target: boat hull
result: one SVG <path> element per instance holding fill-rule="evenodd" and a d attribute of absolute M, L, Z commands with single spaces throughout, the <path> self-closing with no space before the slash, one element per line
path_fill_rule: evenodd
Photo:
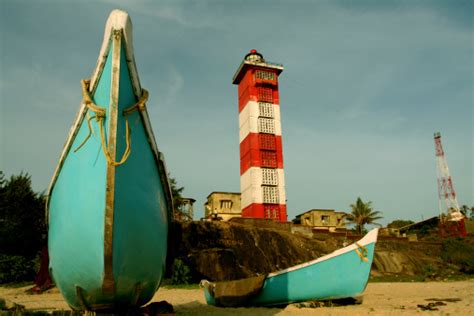
<path fill-rule="evenodd" d="M 90 85 L 85 85 L 85 101 L 89 96 L 95 105 L 104 110 L 103 116 L 84 101 L 69 135 L 49 190 L 47 205 L 49 222 L 48 244 L 50 259 L 50 272 L 60 291 L 71 308 L 78 310 L 117 310 L 143 305 L 151 299 L 158 288 L 164 275 L 167 250 L 168 218 L 172 208 L 170 191 L 164 161 L 157 148 L 144 107 L 126 112 L 140 100 L 142 90 L 139 84 L 133 57 L 130 52 L 131 40 L 127 32 L 131 33 L 131 25 L 127 14 L 119 10 L 109 17 L 100 57 Z"/>
<path fill-rule="evenodd" d="M 313 261 L 271 274 L 267 276 L 259 293 L 248 299 L 245 305 L 256 306 L 266 306 L 287 304 L 300 301 L 336 299 L 361 296 L 366 288 L 373 260 L 377 230 L 374 230 L 356 244 L 340 249 L 333 253 Z M 203 283 L 206 301 L 210 305 L 220 305 L 214 297 L 210 288 L 212 283 Z"/>

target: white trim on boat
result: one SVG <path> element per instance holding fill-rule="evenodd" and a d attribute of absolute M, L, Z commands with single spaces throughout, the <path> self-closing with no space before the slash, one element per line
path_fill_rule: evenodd
<path fill-rule="evenodd" d="M 358 244 L 362 246 L 366 246 L 377 241 L 378 232 L 378 228 L 374 228 L 361 239 L 355 243 L 343 248 L 337 250 L 329 254 L 308 262 L 303 263 L 289 268 L 272 273 L 271 273 L 266 277 L 268 278 L 300 269 L 325 261 L 338 256 L 349 252 L 354 251 L 359 248 Z"/>
<path fill-rule="evenodd" d="M 132 81 L 134 92 L 137 97 L 141 97 L 141 88 L 135 63 L 133 48 L 132 23 L 127 12 L 116 9 L 111 12 L 106 23 L 102 45 L 100 50 L 98 63 L 99 65 L 104 58 L 105 61 L 110 50 L 109 48 L 111 36 L 113 35 L 114 30 L 122 30 L 122 35 L 125 42 L 124 46 L 126 54 L 128 67 Z M 96 68 L 91 79 L 91 86 L 94 87 L 95 81 L 100 74 L 100 67 L 96 67 Z"/>

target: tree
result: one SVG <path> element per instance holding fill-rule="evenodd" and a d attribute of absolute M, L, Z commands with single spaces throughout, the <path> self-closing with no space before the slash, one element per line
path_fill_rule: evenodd
<path fill-rule="evenodd" d="M 355 224 L 357 232 L 361 234 L 364 228 L 364 225 L 369 224 L 377 224 L 375 221 L 382 218 L 379 211 L 374 211 L 372 207 L 372 202 L 370 201 L 366 203 L 363 202 L 359 196 L 356 203 L 350 205 L 352 212 L 347 216 L 347 220 L 351 223 Z"/>
<path fill-rule="evenodd" d="M 412 224 L 414 224 L 414 221 L 408 220 L 404 220 L 398 219 L 400 220 L 395 220 L 388 224 L 387 227 L 390 228 L 399 228 Z"/>
<path fill-rule="evenodd" d="M 31 180 L 29 174 L 12 175 L 9 180 L 5 180 L 3 172 L 0 170 L 0 283 L 13 282 L 28 280 L 32 280 L 35 275 L 35 271 L 34 266 L 35 260 L 41 249 L 46 243 L 46 225 L 44 213 L 45 200 L 44 195 L 33 192 L 31 185 Z"/>
<path fill-rule="evenodd" d="M 174 210 L 175 211 L 179 210 L 179 209 L 182 204 L 182 198 L 183 200 L 182 193 L 185 187 L 178 187 L 178 185 L 176 179 L 172 177 L 169 177 L 169 180 L 171 192 L 173 200 Z"/>

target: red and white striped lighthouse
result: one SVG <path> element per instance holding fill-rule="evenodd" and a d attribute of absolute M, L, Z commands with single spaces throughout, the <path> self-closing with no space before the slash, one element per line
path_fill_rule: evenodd
<path fill-rule="evenodd" d="M 238 85 L 239 123 L 240 137 L 240 160 L 242 217 L 265 218 L 283 222 L 287 221 L 285 186 L 283 164 L 280 111 L 278 84 L 278 76 L 284 70 L 282 65 L 266 62 L 262 55 L 255 50 L 251 50 L 244 58 L 233 78 L 233 84 Z"/>

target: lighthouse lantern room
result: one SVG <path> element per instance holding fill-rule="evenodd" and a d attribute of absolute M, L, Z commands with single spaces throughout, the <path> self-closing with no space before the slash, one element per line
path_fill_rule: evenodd
<path fill-rule="evenodd" d="M 244 58 L 233 78 L 233 84 L 238 85 L 238 104 L 239 114 L 241 195 L 242 217 L 271 219 L 276 221 L 287 222 L 283 161 L 279 96 L 278 85 L 278 76 L 284 70 L 282 65 L 266 62 L 262 55 L 255 50 L 251 50 Z"/>

